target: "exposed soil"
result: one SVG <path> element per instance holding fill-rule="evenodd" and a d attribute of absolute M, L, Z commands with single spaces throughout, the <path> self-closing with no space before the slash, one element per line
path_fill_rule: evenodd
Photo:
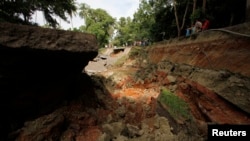
<path fill-rule="evenodd" d="M 120 69 L 110 69 L 106 72 L 102 73 L 104 76 L 112 72 L 112 79 L 115 83 L 114 97 L 118 99 L 121 97 L 131 98 L 151 106 L 152 110 L 149 114 L 163 116 L 168 118 L 170 126 L 173 128 L 172 132 L 178 137 L 179 132 L 185 128 L 186 132 L 192 132 L 192 134 L 199 134 L 201 138 L 206 136 L 207 132 L 207 124 L 215 123 L 216 124 L 250 124 L 250 104 L 249 93 L 250 89 L 249 84 L 250 68 L 249 63 L 250 38 L 229 33 L 224 33 L 224 31 L 207 31 L 199 35 L 195 35 L 189 38 L 175 39 L 160 43 L 154 45 L 146 48 L 140 49 L 140 53 L 127 60 Z M 191 113 L 195 120 L 190 123 L 185 120 L 181 121 L 170 116 L 166 108 L 157 102 L 162 87 L 164 86 L 188 103 Z M 227 28 L 228 30 L 247 35 L 249 32 L 249 23 Z M 143 118 L 139 120 L 135 120 L 136 123 L 141 122 Z M 197 125 L 190 126 L 193 122 Z M 134 121 L 130 117 L 130 122 Z M 245 28 L 244 32 L 241 28 Z M 138 108 L 136 112 L 140 112 Z M 141 113 L 138 115 L 144 115 Z"/>
<path fill-rule="evenodd" d="M 241 37 L 217 31 L 205 31 L 207 32 L 189 38 L 175 39 L 162 42 L 146 47 L 132 47 L 129 53 L 112 54 L 108 56 L 115 60 L 113 63 L 105 62 L 110 65 L 104 70 L 98 72 L 98 66 L 94 66 L 97 70 L 91 76 L 91 83 L 87 84 L 83 83 L 83 89 L 88 91 L 77 100 L 65 104 L 65 106 L 50 114 L 30 122 L 26 122 L 24 127 L 11 135 L 11 137 L 16 137 L 20 140 L 37 140 L 40 138 L 67 140 L 110 141 L 143 141 L 147 140 L 154 141 L 160 141 L 164 140 L 171 141 L 201 141 L 206 140 L 208 124 L 250 124 L 250 101 L 249 97 L 250 85 L 250 45 L 250 39 L 246 37 Z M 187 118 L 183 117 L 177 118 L 171 115 L 168 105 L 159 99 L 163 88 L 168 89 L 172 94 L 177 96 L 186 102 L 191 116 Z M 124 59 L 119 65 L 114 65 L 116 61 L 115 56 Z M 239 32 L 243 31 L 242 26 L 229 28 Z M 244 34 L 250 32 L 244 30 Z M 249 24 L 243 26 L 250 27 Z M 102 61 L 99 65 L 104 65 Z"/>

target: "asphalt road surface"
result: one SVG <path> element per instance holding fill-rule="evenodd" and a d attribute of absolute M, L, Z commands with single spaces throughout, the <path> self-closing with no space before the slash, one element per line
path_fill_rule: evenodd
<path fill-rule="evenodd" d="M 86 66 L 84 70 L 87 74 L 91 75 L 96 73 L 106 71 L 108 70 L 108 66 L 112 66 L 118 59 L 127 54 L 128 54 L 131 48 L 132 47 L 126 47 L 124 51 L 116 54 L 115 55 L 111 55 L 113 52 L 113 48 L 108 48 L 103 54 L 99 54 L 94 60 L 90 61 L 89 62 L 87 66 Z"/>

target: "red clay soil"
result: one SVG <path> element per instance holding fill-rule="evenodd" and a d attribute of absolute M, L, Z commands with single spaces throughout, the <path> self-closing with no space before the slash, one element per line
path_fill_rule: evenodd
<path fill-rule="evenodd" d="M 147 61 L 152 64 L 157 64 L 162 61 L 166 61 L 181 65 L 183 64 L 191 66 L 200 70 L 210 70 L 214 73 L 226 70 L 233 74 L 240 75 L 244 81 L 250 78 L 250 38 L 236 35 L 219 31 L 207 31 L 188 38 L 175 39 L 155 44 L 147 49 Z M 188 103 L 190 109 L 193 116 L 195 117 L 197 125 L 205 132 L 207 123 L 228 124 L 250 124 L 250 114 L 237 106 L 233 103 L 239 98 L 245 99 L 245 103 L 249 103 L 249 92 L 232 94 L 237 99 L 231 101 L 227 99 L 229 97 L 222 97 L 225 95 L 216 93 L 216 89 L 210 88 L 200 83 L 184 76 L 174 76 L 177 80 L 173 83 L 176 85 L 175 93 L 181 98 Z M 158 87 L 163 86 L 171 88 L 173 86 L 170 81 L 173 81 L 167 79 L 171 72 L 161 71 L 143 68 L 138 74 L 144 76 L 143 84 L 134 84 L 133 86 L 143 90 L 148 89 L 153 89 L 156 84 Z M 137 89 L 130 89 L 128 90 L 123 90 L 123 95 L 125 95 L 139 99 L 141 90 Z M 230 30 L 248 33 L 249 31 L 244 31 L 241 26 L 229 27 Z M 245 26 L 250 27 L 250 23 L 247 23 L 242 26 Z M 152 72 L 149 76 L 144 74 L 148 72 Z M 248 86 L 244 90 L 249 91 Z M 203 80 L 207 82 L 211 80 Z M 203 75 L 209 75 L 208 73 Z M 196 78 L 198 81 L 200 78 Z M 245 83 L 246 86 L 249 83 Z M 230 88 L 232 84 L 229 84 Z M 239 85 L 241 88 L 243 85 Z M 219 91 L 222 93 L 225 91 Z M 237 102 L 241 104 L 241 101 Z"/>
<path fill-rule="evenodd" d="M 217 94 L 216 92 L 197 82 L 180 75 L 176 76 L 171 75 L 169 72 L 137 67 L 125 66 L 118 68 L 112 68 L 105 72 L 100 73 L 105 78 L 104 83 L 106 91 L 96 88 L 98 101 L 104 104 L 99 107 L 88 107 L 78 103 L 73 103 L 68 106 L 67 110 L 63 112 L 64 118 L 68 125 L 60 138 L 67 139 L 96 141 L 104 133 L 102 126 L 107 123 L 114 124 L 112 122 L 123 121 L 127 124 L 136 125 L 134 126 L 142 128 L 142 121 L 148 125 L 150 132 L 144 132 L 143 136 L 149 134 L 153 135 L 154 130 L 158 128 L 155 124 L 154 116 L 158 114 L 157 108 L 158 104 L 157 99 L 160 93 L 160 87 L 164 86 L 169 89 L 174 88 L 173 93 L 174 93 L 188 103 L 191 112 L 199 129 L 201 134 L 206 134 L 207 124 L 211 123 L 228 124 L 250 124 L 250 119 L 249 114 L 240 109 L 233 104 Z M 196 37 L 196 39 L 191 38 L 174 41 L 163 42 L 155 45 L 153 47 L 149 47 L 147 56 L 150 63 L 156 64 L 164 60 L 177 64 L 186 64 L 196 68 L 214 70 L 228 70 L 233 73 L 238 73 L 245 77 L 250 77 L 250 39 L 245 37 L 240 37 L 218 32 L 206 32 Z M 184 139 L 199 140 L 192 133 L 197 129 L 191 128 L 189 137 Z M 20 139 L 30 138 L 21 132 Z M 173 125 L 177 123 L 170 123 L 171 127 L 176 130 L 179 127 Z M 136 73 L 141 75 L 141 79 L 134 78 Z M 169 122 L 174 122 L 168 114 L 168 118 Z M 106 80 L 112 75 L 112 82 Z M 93 104 L 98 105 L 96 101 L 89 101 Z M 128 64 L 136 65 L 135 64 L 126 62 Z M 248 94 L 245 99 L 249 99 Z M 164 109 L 159 112 L 164 112 Z M 85 99 L 89 100 L 87 96 Z M 142 64 L 143 62 L 138 62 Z"/>
<path fill-rule="evenodd" d="M 234 74 L 239 74 L 245 80 L 250 78 L 250 38 L 217 31 L 207 31 L 191 37 L 166 41 L 156 44 L 151 48 L 148 49 L 148 59 L 151 63 L 156 64 L 162 61 L 166 60 L 175 64 L 184 64 L 192 66 L 192 67 L 207 70 L 211 70 L 215 71 L 226 70 Z M 242 110 L 221 96 L 210 88 L 208 88 L 200 83 L 181 76 L 176 76 L 177 80 L 176 85 L 177 85 L 176 94 L 187 102 L 189 105 L 193 115 L 199 124 L 207 123 L 230 124 L 250 124 L 250 114 Z M 247 85 L 245 94 L 234 94 L 234 97 L 241 97 L 249 102 L 249 88 Z M 242 32 L 242 26 L 229 27 L 236 32 L 238 31 Z M 162 72 L 155 74 L 157 76 L 163 76 Z M 244 26 L 250 27 L 250 23 L 246 23 Z M 164 81 L 157 81 L 164 85 Z M 249 33 L 250 30 L 244 32 Z"/>
<path fill-rule="evenodd" d="M 221 124 L 250 124 L 250 120 L 249 115 L 217 95 L 217 94 L 203 86 L 197 83 L 186 80 L 186 84 L 182 83 L 185 85 L 179 85 L 180 89 L 177 93 L 177 95 L 184 99 L 189 105 L 192 112 L 192 113 L 197 120 L 199 120 L 207 122 L 211 122 Z"/>
<path fill-rule="evenodd" d="M 250 52 L 250 38 L 236 37 L 229 37 L 225 39 L 218 37 L 219 39 L 214 40 L 205 42 L 203 41 L 192 43 L 183 44 L 177 45 L 172 44 L 172 45 L 161 44 L 157 45 L 149 51 L 149 57 L 152 62 L 156 63 L 162 60 L 168 60 L 175 63 L 182 64 L 187 64 L 198 67 L 204 68 L 221 70 L 221 69 L 225 70 L 226 69 L 231 71 L 235 73 L 240 73 L 243 75 L 250 77 L 250 58 L 249 60 Z M 190 39 L 187 39 L 187 43 Z M 219 36 L 215 34 L 214 36 Z"/>
<path fill-rule="evenodd" d="M 98 123 L 104 123 L 107 119 L 107 115 L 111 115 L 113 120 L 117 120 L 120 118 L 127 123 L 138 126 L 141 126 L 142 121 L 146 121 L 147 125 L 152 128 L 152 132 L 155 130 L 153 117 L 157 114 L 157 99 L 160 93 L 160 87 L 162 86 L 170 88 L 176 86 L 174 93 L 188 103 L 191 112 L 199 129 L 201 134 L 206 134 L 207 126 L 208 123 L 229 124 L 250 124 L 250 119 L 249 114 L 243 111 L 222 97 L 212 90 L 191 79 L 180 76 L 173 76 L 168 72 L 156 70 L 148 70 L 145 68 L 137 68 L 126 66 L 121 67 L 123 68 L 114 68 L 102 73 L 103 77 L 107 77 L 108 73 L 112 72 L 113 81 L 118 78 L 121 79 L 115 83 L 115 85 L 106 84 L 106 88 L 111 87 L 110 93 L 110 97 L 105 97 L 102 99 L 106 106 L 111 108 L 103 109 L 98 109 Z M 216 31 L 202 33 L 194 39 L 193 37 L 185 39 L 169 42 L 163 42 L 155 45 L 149 48 L 147 56 L 150 63 L 156 64 L 164 60 L 177 64 L 186 64 L 197 68 L 213 70 L 228 70 L 233 73 L 238 73 L 246 77 L 250 77 L 250 39 L 245 37 L 236 36 L 223 33 Z M 94 137 L 100 136 L 100 131 L 98 127 L 93 126 L 83 133 L 83 136 L 79 136 L 77 137 L 86 139 L 95 140 Z M 150 75 L 146 76 L 144 80 L 138 80 L 134 78 L 134 74 L 138 73 L 142 76 L 146 74 L 144 73 L 149 71 Z M 115 76 L 116 71 L 120 73 L 124 71 L 125 73 Z M 168 114 L 168 119 L 170 122 L 174 122 L 169 115 Z M 172 123 L 170 123 L 173 128 L 178 128 Z M 171 80 L 170 77 L 175 77 L 177 80 Z M 126 62 L 123 64 L 133 64 L 130 62 Z"/>

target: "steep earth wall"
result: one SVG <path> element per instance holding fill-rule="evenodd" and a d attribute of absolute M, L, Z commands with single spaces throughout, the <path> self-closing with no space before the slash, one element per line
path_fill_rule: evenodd
<path fill-rule="evenodd" d="M 191 37 L 166 41 L 155 45 L 147 49 L 148 59 L 146 62 L 152 64 L 148 72 L 154 72 L 152 76 L 159 76 L 162 78 L 166 77 L 167 80 L 159 80 L 161 84 L 167 86 L 184 99 L 193 107 L 193 113 L 196 117 L 198 119 L 209 122 L 234 124 L 245 123 L 250 123 L 249 113 L 250 115 L 250 70 L 250 38 L 237 35 L 238 34 L 227 33 L 223 31 L 206 31 Z M 243 34 L 249 35 L 250 28 L 250 23 L 244 23 L 244 24 L 231 27 L 225 29 Z M 143 72 L 147 72 L 147 70 L 143 70 Z M 200 115 L 196 113 L 201 113 Z"/>
<path fill-rule="evenodd" d="M 90 35 L 87 41 L 84 34 L 78 33 L 64 37 L 72 33 L 57 30 L 39 29 L 44 32 L 52 32 L 43 36 L 37 36 L 43 38 L 48 36 L 49 39 L 42 40 L 41 44 L 38 39 L 36 44 L 41 46 L 39 48 L 31 47 L 21 40 L 17 44 L 12 43 L 19 39 L 8 40 L 10 47 L 6 45 L 1 45 L 1 66 L 0 72 L 1 76 L 1 93 L 11 95 L 2 101 L 2 106 L 1 133 L 8 135 L 7 139 L 20 141 L 27 140 L 122 140 L 163 140 L 167 139 L 186 140 L 202 140 L 207 131 L 206 125 L 210 123 L 250 124 L 249 107 L 249 83 L 249 38 L 217 31 L 206 31 L 188 38 L 174 39 L 143 48 L 138 46 L 139 50 L 132 53 L 134 48 L 122 67 L 112 68 L 100 76 L 92 76 L 92 80 L 81 72 L 88 60 L 96 55 L 95 48 L 83 50 L 76 48 L 84 43 L 86 48 L 95 44 Z M 161 87 L 168 88 L 171 92 L 186 101 L 195 120 L 193 121 L 183 119 L 176 122 L 182 126 L 173 124 L 173 117 L 169 116 L 169 112 L 160 106 L 157 101 Z M 242 33 L 249 34 L 249 23 L 236 27 L 230 27 L 230 30 Z M 70 46 L 62 46 L 54 35 L 63 41 L 71 42 L 78 46 L 70 48 Z M 54 111 L 56 103 L 64 103 L 61 107 Z M 69 102 L 68 99 L 81 95 L 82 96 Z M 12 39 L 13 32 L 7 34 Z M 75 41 L 75 36 L 83 36 Z M 6 39 L 0 42 L 6 43 Z M 23 39 L 30 39 L 29 36 Z M 20 47 L 15 46 L 20 43 Z M 24 121 L 24 125 L 19 125 Z M 60 34 L 57 32 L 65 32 Z M 24 117 L 21 115 L 29 115 Z"/>
<path fill-rule="evenodd" d="M 96 39 L 94 35 L 82 33 L 28 26 L 11 24 L 9 23 L 0 23 L 0 95 L 1 93 L 0 108 L 1 115 L 0 124 L 0 140 L 6 140 L 7 134 L 21 127 L 24 121 L 37 117 L 40 115 L 48 113 L 58 106 L 79 95 L 84 93 L 84 87 L 77 87 L 83 82 L 89 84 L 88 80 L 85 81 L 82 73 L 83 69 L 97 54 L 98 48 Z"/>

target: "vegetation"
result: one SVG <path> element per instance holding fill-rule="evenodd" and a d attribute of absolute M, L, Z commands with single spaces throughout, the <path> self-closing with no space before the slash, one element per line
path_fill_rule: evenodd
<path fill-rule="evenodd" d="M 120 67 L 124 64 L 125 60 L 129 59 L 128 58 L 128 57 L 124 55 L 125 56 L 120 57 L 115 63 L 114 66 L 119 67 Z"/>
<path fill-rule="evenodd" d="M 180 120 L 187 119 L 191 119 L 191 114 L 189 112 L 188 104 L 186 103 L 181 99 L 177 96 L 172 93 L 166 89 L 162 89 L 162 91 L 159 99 L 161 103 L 162 103 L 168 107 L 168 112 L 169 110 L 170 115 L 176 119 Z"/>
<path fill-rule="evenodd" d="M 154 15 L 150 5 L 144 0 L 142 0 L 140 6 L 139 4 L 139 8 L 135 14 L 134 12 L 134 17 L 132 21 L 130 17 L 126 18 L 123 17 L 119 19 L 117 26 L 117 35 L 115 39 L 116 41 L 116 43 L 120 43 L 120 45 L 124 44 L 133 45 L 134 40 L 135 41 L 139 41 L 148 40 L 150 37 L 150 30 L 153 28 L 151 28 L 154 22 L 154 18 L 153 17 Z"/>
<path fill-rule="evenodd" d="M 202 20 L 206 19 L 210 20 L 210 28 L 219 28 L 237 24 L 245 22 L 246 0 L 239 1 L 235 0 L 222 0 L 218 1 L 214 0 L 153 0 L 141 0 L 138 10 L 134 14 L 133 19 L 124 17 L 120 18 L 116 27 L 117 29 L 117 35 L 114 43 L 120 45 L 126 43 L 130 44 L 134 41 L 143 41 L 147 40 L 152 41 L 159 41 L 172 38 L 179 37 L 185 34 L 185 29 L 193 24 L 197 20 Z"/>
<path fill-rule="evenodd" d="M 82 32 L 87 32 L 96 35 L 98 41 L 99 47 L 103 47 L 109 43 L 110 38 L 113 34 L 114 29 L 113 26 L 115 22 L 115 19 L 108 14 L 105 10 L 101 9 L 94 9 L 90 8 L 90 6 L 86 4 L 81 4 L 80 9 L 80 14 L 79 12 L 80 17 L 84 18 L 85 24 L 86 25 L 83 25 L 78 29 Z"/>
<path fill-rule="evenodd" d="M 139 58 L 142 53 L 142 52 L 146 51 L 142 49 L 144 48 L 138 47 L 134 47 L 133 49 L 132 47 L 129 53 L 129 58 L 133 59 L 138 58 Z"/>
<path fill-rule="evenodd" d="M 105 53 L 107 49 L 105 48 L 99 48 L 98 50 L 98 54 L 104 54 Z"/>
<path fill-rule="evenodd" d="M 210 20 L 210 28 L 220 28 L 237 24 L 244 22 L 246 17 L 246 0 L 171 0 L 140 0 L 139 7 L 132 17 L 122 17 L 117 20 L 111 16 L 103 9 L 93 9 L 85 3 L 79 5 L 79 16 L 83 18 L 83 25 L 79 28 L 73 28 L 72 31 L 88 32 L 96 35 L 100 47 L 110 44 L 115 46 L 132 45 L 137 42 L 155 42 L 172 38 L 179 37 L 185 34 L 185 29 L 193 25 L 196 20 L 202 20 L 206 19 Z M 35 24 L 30 22 L 31 16 L 36 11 L 43 11 L 45 19 L 49 24 L 45 26 L 60 27 L 54 17 L 59 17 L 67 22 L 67 15 L 71 16 L 76 13 L 77 7 L 74 0 L 2 0 L 0 3 L 0 21 L 6 21 L 15 23 L 30 24 Z"/>
<path fill-rule="evenodd" d="M 117 32 L 114 42 L 113 40 L 113 44 L 116 46 L 127 45 L 132 45 L 136 35 L 134 31 L 133 33 L 133 23 L 131 18 L 130 17 L 126 18 L 125 17 L 121 17 L 116 23 L 115 27 L 117 31 Z"/>
<path fill-rule="evenodd" d="M 56 16 L 66 21 L 67 21 L 67 15 L 71 16 L 76 12 L 77 8 L 74 2 L 76 0 L 1 0 L 0 5 L 0 21 L 5 21 L 14 23 L 29 24 L 35 24 L 30 22 L 31 18 L 35 11 L 42 11 L 44 15 L 46 21 L 48 22 L 49 26 L 56 28 L 58 25 L 58 23 L 55 17 Z"/>

